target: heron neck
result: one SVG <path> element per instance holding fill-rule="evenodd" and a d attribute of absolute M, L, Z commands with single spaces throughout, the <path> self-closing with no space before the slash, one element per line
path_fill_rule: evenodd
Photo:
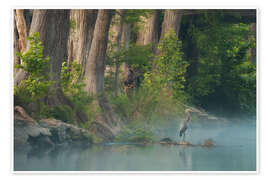
<path fill-rule="evenodd" d="M 187 112 L 186 115 L 186 122 L 189 122 L 191 120 L 191 116 L 189 112 Z"/>

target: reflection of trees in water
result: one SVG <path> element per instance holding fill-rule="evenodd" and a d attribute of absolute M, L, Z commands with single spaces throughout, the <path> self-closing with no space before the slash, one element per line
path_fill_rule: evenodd
<path fill-rule="evenodd" d="M 38 158 L 36 159 L 41 159 L 45 157 L 45 156 L 49 156 L 47 155 L 51 152 L 52 148 L 32 148 L 28 150 L 26 154 L 27 154 L 27 159 Z"/>
<path fill-rule="evenodd" d="M 27 151 L 26 156 L 26 160 L 24 160 L 31 163 L 35 163 L 44 162 L 41 164 L 37 164 L 37 167 L 43 166 L 49 169 L 44 169 L 47 170 L 72 170 L 72 169 L 76 170 L 83 169 L 81 162 L 85 159 L 84 154 L 85 156 L 85 152 L 87 149 L 86 147 L 82 147 L 70 146 L 71 147 L 63 146 L 59 146 L 55 147 L 46 149 L 38 148 L 33 148 Z"/>
<path fill-rule="evenodd" d="M 184 167 L 183 168 L 183 169 L 188 170 L 192 170 L 192 155 L 191 148 L 189 147 L 181 147 L 179 151 L 180 162 L 180 166 Z"/>

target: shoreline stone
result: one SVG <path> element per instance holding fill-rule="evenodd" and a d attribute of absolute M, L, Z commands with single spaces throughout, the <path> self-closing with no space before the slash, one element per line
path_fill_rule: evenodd
<path fill-rule="evenodd" d="M 57 120 L 52 118 L 46 119 L 41 119 L 39 123 L 33 119 L 25 112 L 23 108 L 16 106 L 14 109 L 14 149 L 20 148 L 24 146 L 29 146 L 32 148 L 51 148 L 56 146 L 67 145 L 89 146 L 89 145 L 93 144 L 93 140 L 91 136 L 90 137 L 90 132 L 82 128 L 80 128 L 74 125 L 63 122 L 61 120 Z"/>

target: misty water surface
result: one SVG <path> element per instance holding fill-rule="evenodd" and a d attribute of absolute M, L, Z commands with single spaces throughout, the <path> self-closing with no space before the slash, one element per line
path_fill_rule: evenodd
<path fill-rule="evenodd" d="M 34 152 L 18 150 L 14 152 L 14 170 L 17 171 L 256 171 L 256 119 L 251 120 L 236 120 L 232 121 L 224 120 L 193 121 L 187 134 L 186 139 L 193 144 L 197 144 L 201 143 L 206 139 L 210 138 L 216 142 L 217 146 L 213 148 L 198 147 L 166 146 L 157 144 L 142 146 L 127 144 L 116 144 L 94 145 L 89 148 L 78 148 L 72 147 L 55 149 L 48 152 L 38 151 Z M 177 121 L 167 126 L 156 130 L 157 138 L 168 137 L 178 141 L 177 132 L 179 125 Z"/>

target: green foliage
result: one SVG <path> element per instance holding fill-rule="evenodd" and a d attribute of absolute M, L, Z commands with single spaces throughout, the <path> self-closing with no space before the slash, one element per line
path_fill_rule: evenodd
<path fill-rule="evenodd" d="M 188 81 L 187 92 L 194 98 L 192 99 L 200 105 L 206 106 L 213 101 L 224 109 L 236 111 L 253 112 L 256 110 L 256 65 L 251 63 L 250 62 L 250 57 L 248 53 L 248 49 L 257 47 L 250 31 L 250 25 L 241 23 L 239 24 L 224 24 L 220 23 L 217 25 L 213 25 L 207 28 L 197 28 L 193 27 L 189 32 L 195 41 L 200 53 L 199 56 L 196 74 L 194 74 Z"/>
<path fill-rule="evenodd" d="M 17 55 L 21 60 L 22 63 L 16 66 L 15 68 L 23 69 L 25 72 L 30 74 L 30 76 L 34 77 L 38 77 L 42 76 L 42 73 L 44 73 L 45 69 L 48 68 L 49 63 L 50 59 L 49 57 L 44 58 L 43 55 L 44 46 L 43 45 L 41 41 L 40 43 L 40 38 L 39 33 L 34 33 L 26 39 L 30 42 L 29 43 L 30 47 L 26 53 L 22 54 L 21 52 L 17 53 Z"/>
<path fill-rule="evenodd" d="M 156 96 L 144 93 L 141 89 L 133 93 L 133 95 L 129 96 L 127 94 L 123 93 L 114 98 L 114 96 L 110 97 L 110 101 L 114 108 L 116 112 L 120 117 L 126 121 L 141 120 L 146 122 L 150 122 L 152 116 L 156 109 L 158 101 L 156 100 Z"/>
<path fill-rule="evenodd" d="M 96 108 L 92 103 L 94 99 L 92 96 L 88 95 L 86 91 L 84 91 L 85 84 L 84 81 L 83 74 L 83 70 L 82 66 L 75 61 L 71 61 L 68 66 L 66 62 L 65 61 L 62 65 L 61 74 L 61 84 L 64 94 L 75 104 L 74 109 L 72 109 L 72 113 L 71 113 L 69 109 L 64 108 L 63 110 L 66 111 L 60 116 L 62 116 L 69 121 L 72 119 L 65 118 L 67 114 L 72 115 L 70 114 L 75 114 L 77 111 L 81 111 L 86 113 L 88 117 L 88 122 L 84 123 L 86 124 L 81 124 L 81 127 L 86 128 L 87 128 L 91 125 L 91 121 L 95 118 L 96 113 L 99 112 Z M 57 109 L 58 110 L 53 110 L 59 112 L 61 115 L 61 110 Z M 73 119 L 75 119 L 73 115 Z"/>
<path fill-rule="evenodd" d="M 106 64 L 112 66 L 117 65 L 121 65 L 119 64 L 123 63 L 124 52 L 125 50 L 124 48 L 120 48 L 119 51 L 115 49 L 119 48 L 118 47 L 118 44 L 113 42 L 109 40 L 108 42 L 106 56 Z M 110 36 L 113 36 L 113 34 L 114 33 L 110 32 Z"/>
<path fill-rule="evenodd" d="M 41 42 L 40 43 L 39 33 L 35 33 L 28 37 L 29 43 L 29 48 L 27 52 L 23 54 L 21 53 L 17 53 L 21 60 L 21 64 L 15 67 L 21 69 L 27 74 L 27 79 L 21 81 L 19 86 L 15 85 L 14 90 L 14 94 L 18 101 L 22 103 L 21 105 L 26 104 L 31 102 L 38 103 L 47 93 L 49 89 L 54 83 L 53 81 L 48 81 L 48 76 L 47 78 L 46 70 L 49 66 L 50 57 L 43 58 L 43 52 L 44 48 Z"/>
<path fill-rule="evenodd" d="M 135 126 L 137 127 L 132 127 L 126 126 L 128 127 L 123 128 L 120 134 L 115 139 L 116 142 L 123 142 L 140 143 L 151 143 L 155 141 L 154 134 L 152 131 L 143 127 Z"/>
<path fill-rule="evenodd" d="M 149 70 L 152 65 L 152 61 L 153 55 L 151 48 L 152 47 L 151 44 L 145 45 L 141 45 L 131 44 L 127 50 L 124 53 L 123 61 L 130 65 L 130 67 L 134 68 L 138 70 L 142 73 L 144 73 Z"/>
<path fill-rule="evenodd" d="M 75 90 L 81 90 L 85 85 L 83 81 L 82 74 L 83 76 L 83 69 L 81 65 L 74 61 L 69 64 L 68 66 L 66 62 L 64 62 L 62 63 L 61 76 L 61 85 L 64 91 L 74 93 L 78 92 Z"/>
<path fill-rule="evenodd" d="M 84 109 L 86 105 L 91 103 L 93 99 L 92 97 L 88 95 L 86 91 L 84 91 L 85 84 L 84 82 L 84 78 L 82 77 L 83 71 L 82 66 L 76 62 L 74 61 L 70 63 L 68 67 L 65 61 L 62 65 L 61 76 L 61 82 L 62 88 L 66 96 L 70 98 L 70 99 L 76 106 L 75 105 L 76 110 L 80 110 Z"/>
<path fill-rule="evenodd" d="M 74 112 L 70 106 L 66 105 L 62 105 L 60 106 L 56 106 L 52 108 L 50 108 L 47 110 L 47 114 L 45 114 L 49 117 L 52 117 L 56 119 L 62 120 L 64 122 L 69 123 L 73 123 L 74 125 L 75 121 L 74 122 L 75 118 Z"/>
<path fill-rule="evenodd" d="M 70 22 L 70 28 L 71 30 L 75 30 L 76 26 L 76 20 L 75 19 L 71 19 Z"/>
<path fill-rule="evenodd" d="M 185 79 L 184 77 L 187 65 L 187 62 L 182 59 L 181 43 L 177 38 L 174 32 L 170 31 L 161 42 L 159 46 L 159 53 L 154 60 L 155 66 L 151 71 L 153 56 L 151 52 L 151 45 L 141 46 L 131 45 L 129 49 L 125 52 L 123 57 L 125 60 L 131 67 L 139 69 L 145 75 L 141 86 L 137 88 L 130 94 L 123 93 L 116 96 L 110 96 L 110 102 L 119 116 L 127 122 L 142 122 L 145 124 L 153 124 L 159 122 L 159 120 L 163 121 L 176 114 L 183 111 L 181 110 L 182 106 L 178 102 L 185 102 L 185 95 L 183 90 Z"/>
<path fill-rule="evenodd" d="M 22 80 L 20 83 L 20 86 L 15 86 L 14 89 L 14 95 L 21 100 L 18 100 L 25 103 L 35 102 L 39 101 L 41 98 L 45 97 L 49 89 L 53 83 L 54 82 L 42 80 L 44 79 L 42 78 L 37 78 L 29 76 L 26 80 Z"/>
<path fill-rule="evenodd" d="M 118 51 L 115 50 L 117 46 L 117 44 L 115 44 L 110 41 L 109 40 L 106 56 L 106 65 L 110 66 L 115 68 L 116 66 L 120 67 L 122 63 L 126 63 L 134 70 L 138 73 L 142 74 L 149 70 L 152 66 L 152 62 L 153 54 L 151 49 L 151 45 L 142 45 L 130 44 L 128 48 L 127 49 L 123 47 Z M 111 71 L 109 75 L 105 79 L 105 86 L 107 91 L 110 91 L 112 88 L 112 83 L 110 82 L 113 82 L 116 75 L 116 73 L 120 73 L 120 70 L 119 72 Z"/>
<path fill-rule="evenodd" d="M 153 54 L 151 49 L 151 45 L 142 45 L 130 44 L 128 48 L 121 47 L 119 51 L 114 50 L 117 48 L 117 44 L 114 43 L 110 41 L 109 40 L 108 44 L 106 56 L 106 64 L 112 66 L 116 65 L 120 65 L 124 62 L 128 63 L 131 67 L 136 68 L 143 72 L 144 72 L 149 69 L 150 64 L 151 66 L 151 59 L 153 58 Z"/>
<path fill-rule="evenodd" d="M 124 122 L 132 122 L 141 123 L 145 125 L 147 124 L 151 126 L 155 124 L 163 123 L 165 122 L 175 115 L 180 115 L 184 110 L 181 103 L 177 100 L 173 98 L 169 93 L 165 92 L 154 93 L 150 90 L 148 88 L 140 87 L 130 95 L 122 93 L 117 96 L 109 96 L 110 103 L 115 111 Z"/>
<path fill-rule="evenodd" d="M 181 50 L 182 45 L 180 40 L 178 40 L 174 31 L 170 30 L 164 37 L 161 41 L 158 47 L 158 54 L 154 60 L 154 68 L 152 71 L 145 73 L 144 78 L 143 84 L 144 88 L 151 90 L 154 94 L 162 92 L 170 91 L 174 97 L 183 100 L 185 77 L 186 69 L 188 64 L 182 57 L 183 53 Z"/>
<path fill-rule="evenodd" d="M 46 118 L 54 118 L 62 121 L 68 123 L 74 124 L 75 122 L 75 112 L 70 106 L 66 105 L 61 105 L 50 107 L 44 104 L 45 103 L 40 103 L 40 109 L 38 113 L 35 117 L 39 119 Z"/>
<path fill-rule="evenodd" d="M 139 22 L 141 21 L 141 17 L 148 17 L 153 11 L 154 10 L 140 9 L 130 9 L 128 10 L 127 11 L 125 15 L 124 22 L 125 23 L 130 23 Z"/>

